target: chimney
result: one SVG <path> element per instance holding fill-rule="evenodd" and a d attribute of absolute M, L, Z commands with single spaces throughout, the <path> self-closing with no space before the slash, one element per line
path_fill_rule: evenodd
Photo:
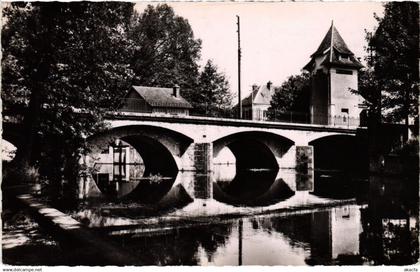
<path fill-rule="evenodd" d="M 252 91 L 254 91 L 258 89 L 258 85 L 257 84 L 253 84 L 252 87 Z"/>
<path fill-rule="evenodd" d="M 272 83 L 273 82 L 269 81 L 267 83 L 267 89 L 271 90 Z"/>
<path fill-rule="evenodd" d="M 180 86 L 176 84 L 173 86 L 173 96 L 176 97 L 180 97 Z"/>

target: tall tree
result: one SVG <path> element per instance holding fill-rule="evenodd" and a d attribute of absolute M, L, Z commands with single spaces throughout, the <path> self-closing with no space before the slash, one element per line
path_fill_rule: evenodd
<path fill-rule="evenodd" d="M 399 122 L 403 121 L 407 126 L 410 117 L 418 119 L 418 107 L 419 69 L 418 65 L 419 51 L 418 40 L 419 42 L 419 7 L 417 2 L 391 2 L 385 4 L 384 17 L 378 17 L 375 13 L 375 17 L 378 22 L 378 28 L 372 33 L 368 32 L 366 36 L 369 47 L 368 68 L 366 72 L 362 75 L 359 88 L 362 95 L 367 99 L 377 112 L 381 111 L 383 117 L 386 121 L 395 122 Z M 375 95 L 371 94 L 373 91 Z"/>
<path fill-rule="evenodd" d="M 150 4 L 140 15 L 135 18 L 130 31 L 130 36 L 136 45 L 134 54 L 132 60 L 132 65 L 135 75 L 134 83 L 139 85 L 160 86 L 165 86 L 169 87 L 177 84 L 181 87 L 183 96 L 191 101 L 191 93 L 193 89 L 197 87 L 198 69 L 198 61 L 200 57 L 201 44 L 201 40 L 195 38 L 191 27 L 186 19 L 175 14 L 173 8 L 166 4 L 160 4 L 155 7 Z"/>
<path fill-rule="evenodd" d="M 84 137 L 93 133 L 102 126 L 103 109 L 109 108 L 131 83 L 132 73 L 127 60 L 131 58 L 133 44 L 127 37 L 127 30 L 133 10 L 133 3 L 111 2 L 82 2 L 74 3 L 56 2 L 50 3 L 32 2 L 30 3 L 13 3 L 4 9 L 5 23 L 2 30 L 2 96 L 6 115 L 16 116 L 16 110 L 24 115 L 25 144 L 18 148 L 15 160 L 18 169 L 37 164 L 49 174 L 60 171 L 60 175 L 74 175 L 72 168 L 66 169 L 76 160 L 82 146 Z M 49 146 L 36 154 L 36 146 Z M 48 165 L 48 160 L 54 164 Z"/>
<path fill-rule="evenodd" d="M 229 84 L 225 77 L 225 75 L 217 70 L 217 66 L 210 60 L 208 60 L 201 73 L 198 79 L 198 86 L 192 94 L 191 99 L 195 112 L 209 116 L 224 116 L 228 115 L 232 107 L 232 95 L 229 88 Z"/>
<path fill-rule="evenodd" d="M 272 98 L 270 103 L 271 105 L 270 110 L 271 112 L 275 111 L 278 113 L 296 112 L 304 114 L 309 114 L 310 90 L 311 82 L 309 73 L 304 72 L 303 74 L 290 76 L 279 88 L 275 88 L 275 92 Z"/>

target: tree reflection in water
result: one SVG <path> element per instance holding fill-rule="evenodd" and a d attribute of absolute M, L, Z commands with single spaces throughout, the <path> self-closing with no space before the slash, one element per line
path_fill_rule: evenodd
<path fill-rule="evenodd" d="M 132 252 L 142 265 L 196 265 L 200 264 L 200 260 L 198 254 L 200 248 L 204 249 L 208 262 L 212 262 L 216 250 L 224 246 L 226 240 L 230 235 L 232 231 L 232 225 L 228 224 L 218 224 L 216 225 L 195 227 L 189 228 L 178 228 L 162 233 L 154 233 L 147 235 L 127 235 L 114 238 L 127 249 Z"/>
<path fill-rule="evenodd" d="M 361 235 L 361 252 L 369 259 L 372 264 L 384 264 L 403 265 L 415 263 L 419 257 L 419 248 L 418 237 L 419 233 L 418 188 L 418 181 L 417 177 L 388 177 L 370 176 L 369 201 L 368 207 L 362 210 L 362 216 L 361 220 L 364 232 Z"/>
<path fill-rule="evenodd" d="M 148 233 L 112 237 L 125 248 L 134 253 L 140 264 L 157 265 L 277 265 L 341 265 L 382 264 L 411 264 L 417 261 L 418 252 L 415 248 L 418 230 L 418 226 L 409 221 L 393 220 L 377 220 L 378 217 L 367 212 L 369 208 L 356 205 L 329 208 L 300 214 L 269 215 L 237 219 L 228 219 L 222 223 L 180 227 Z"/>

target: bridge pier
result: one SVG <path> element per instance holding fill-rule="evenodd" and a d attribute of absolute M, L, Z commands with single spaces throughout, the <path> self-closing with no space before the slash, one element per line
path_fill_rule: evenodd
<path fill-rule="evenodd" d="M 313 146 L 296 146 L 296 191 L 307 191 L 312 192 L 314 189 L 314 155 Z"/>
<path fill-rule="evenodd" d="M 278 178 L 282 178 L 288 185 L 293 191 L 307 191 L 311 192 L 314 188 L 313 181 L 314 183 L 314 172 L 313 157 L 314 155 L 313 146 L 305 145 L 292 145 L 289 149 L 282 157 L 278 159 L 279 167 L 279 171 Z"/>
<path fill-rule="evenodd" d="M 181 184 L 192 199 L 211 199 L 213 195 L 212 181 L 213 161 L 213 144 L 210 142 L 192 142 L 189 146 L 180 159 L 179 172 L 174 185 Z"/>
<path fill-rule="evenodd" d="M 212 143 L 194 143 L 194 152 L 195 177 L 193 182 L 194 188 L 194 198 L 201 199 L 208 199 L 212 198 L 213 193 L 212 186 L 212 181 L 211 177 L 213 166 L 213 147 Z"/>

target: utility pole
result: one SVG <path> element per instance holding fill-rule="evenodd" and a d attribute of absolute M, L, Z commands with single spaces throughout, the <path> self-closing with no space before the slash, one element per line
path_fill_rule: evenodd
<path fill-rule="evenodd" d="M 243 247 L 242 243 L 243 235 L 243 223 L 242 219 L 239 219 L 238 224 L 238 258 L 238 265 L 240 266 L 244 265 L 242 263 Z"/>
<path fill-rule="evenodd" d="M 240 18 L 237 14 L 236 16 L 237 18 L 237 24 L 238 42 L 238 107 L 239 113 L 238 115 L 239 119 L 242 119 L 242 109 L 241 90 L 241 56 L 240 37 Z"/>

